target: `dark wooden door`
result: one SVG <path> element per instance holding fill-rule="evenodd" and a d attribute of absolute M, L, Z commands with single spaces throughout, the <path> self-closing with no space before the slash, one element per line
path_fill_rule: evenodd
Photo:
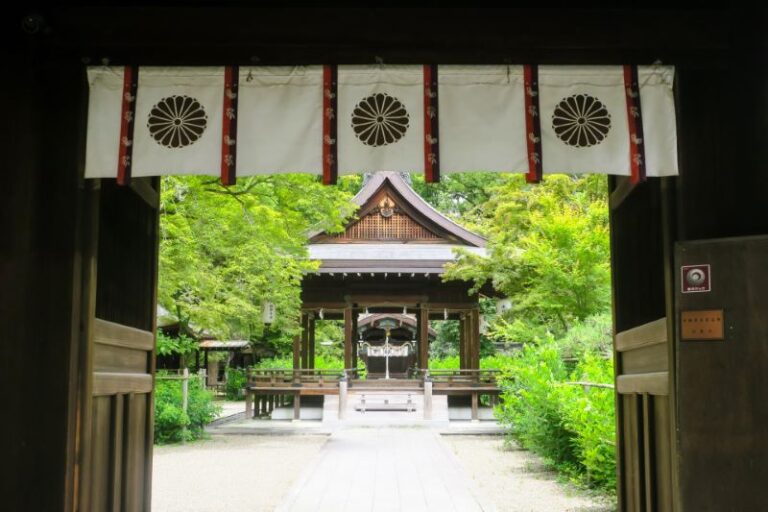
<path fill-rule="evenodd" d="M 85 365 L 90 370 L 83 390 L 87 394 L 83 409 L 83 439 L 79 495 L 80 511 L 149 511 L 151 506 L 152 451 L 153 439 L 153 400 L 158 212 L 157 207 L 157 180 L 134 183 L 133 187 L 118 187 L 111 181 L 102 183 L 99 194 L 99 203 L 95 233 L 98 237 L 91 291 L 93 304 L 88 321 L 89 340 Z"/>
<path fill-rule="evenodd" d="M 655 180 L 633 186 L 624 178 L 610 178 L 611 241 L 615 338 L 616 407 L 617 429 L 616 443 L 619 510 L 629 512 L 680 511 L 677 483 L 675 388 L 673 291 L 671 285 L 672 237 L 670 215 L 674 211 L 669 179 Z"/>

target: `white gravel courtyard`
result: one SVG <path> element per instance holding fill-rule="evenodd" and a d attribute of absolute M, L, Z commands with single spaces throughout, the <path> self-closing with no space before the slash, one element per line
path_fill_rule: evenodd
<path fill-rule="evenodd" d="M 323 435 L 214 435 L 211 439 L 184 445 L 155 447 L 153 474 L 153 510 L 160 512 L 192 512 L 300 510 L 322 511 L 363 510 L 493 510 L 515 512 L 609 512 L 614 509 L 608 500 L 590 497 L 556 481 L 554 474 L 544 469 L 536 456 L 521 450 L 504 450 L 500 436 L 442 435 L 428 428 L 390 428 L 339 428 L 330 437 Z M 415 479 L 391 478 L 394 487 L 381 484 L 392 472 L 419 476 Z M 466 502 L 462 505 L 446 502 L 449 493 Z M 380 482 L 373 487 L 367 485 L 367 474 Z M 433 486 L 452 489 L 442 495 Z M 383 499 L 373 499 L 374 490 Z M 401 440 L 404 448 L 398 449 Z"/>
<path fill-rule="evenodd" d="M 210 439 L 182 445 L 154 446 L 152 508 L 156 512 L 264 512 L 273 511 L 305 466 L 311 462 L 327 440 L 327 436 L 281 435 L 215 435 Z"/>

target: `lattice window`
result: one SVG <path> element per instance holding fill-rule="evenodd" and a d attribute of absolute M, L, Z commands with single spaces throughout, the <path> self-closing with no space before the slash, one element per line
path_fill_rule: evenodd
<path fill-rule="evenodd" d="M 385 217 L 379 212 L 375 212 L 364 217 L 356 223 L 348 227 L 345 232 L 334 237 L 339 239 L 360 240 L 438 240 L 441 238 L 425 228 L 403 213 L 391 213 L 389 217 Z"/>

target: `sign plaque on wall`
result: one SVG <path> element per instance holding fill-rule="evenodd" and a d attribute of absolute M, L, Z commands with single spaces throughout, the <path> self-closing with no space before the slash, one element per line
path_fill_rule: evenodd
<path fill-rule="evenodd" d="M 699 293 L 711 291 L 711 273 L 709 264 L 700 264 L 698 265 L 685 265 L 681 266 L 681 293 Z"/>

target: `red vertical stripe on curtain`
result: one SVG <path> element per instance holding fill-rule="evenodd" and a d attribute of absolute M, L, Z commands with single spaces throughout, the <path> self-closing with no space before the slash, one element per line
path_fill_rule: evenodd
<path fill-rule="evenodd" d="M 228 186 L 236 184 L 236 153 L 237 131 L 238 101 L 239 77 L 239 66 L 229 66 L 225 67 L 224 85 L 222 134 L 221 179 L 222 185 Z"/>
<path fill-rule="evenodd" d="M 322 154 L 323 164 L 323 183 L 327 185 L 337 184 L 338 166 L 337 123 L 337 105 L 338 97 L 337 66 L 333 65 L 326 65 L 323 69 L 323 150 Z"/>
<path fill-rule="evenodd" d="M 122 94 L 121 115 L 121 122 L 119 146 L 117 177 L 117 183 L 120 185 L 126 185 L 130 184 L 131 175 L 134 126 L 134 122 L 136 111 L 136 102 L 138 75 L 138 66 L 125 66 Z"/>
<path fill-rule="evenodd" d="M 429 183 L 435 183 L 440 181 L 439 148 L 439 129 L 438 106 L 438 70 L 437 65 L 423 65 L 424 84 L 424 153 L 425 181 Z"/>
<path fill-rule="evenodd" d="M 638 80 L 638 73 L 637 66 L 631 65 L 624 65 L 624 80 L 627 114 L 629 135 L 630 161 L 630 183 L 635 184 L 646 180 L 645 157 L 643 138 L 642 114 Z"/>
<path fill-rule="evenodd" d="M 541 133 L 539 100 L 538 65 L 524 65 L 524 92 L 526 131 L 528 170 L 526 177 L 526 181 L 530 183 L 537 183 L 541 181 L 543 175 L 541 141 Z"/>

